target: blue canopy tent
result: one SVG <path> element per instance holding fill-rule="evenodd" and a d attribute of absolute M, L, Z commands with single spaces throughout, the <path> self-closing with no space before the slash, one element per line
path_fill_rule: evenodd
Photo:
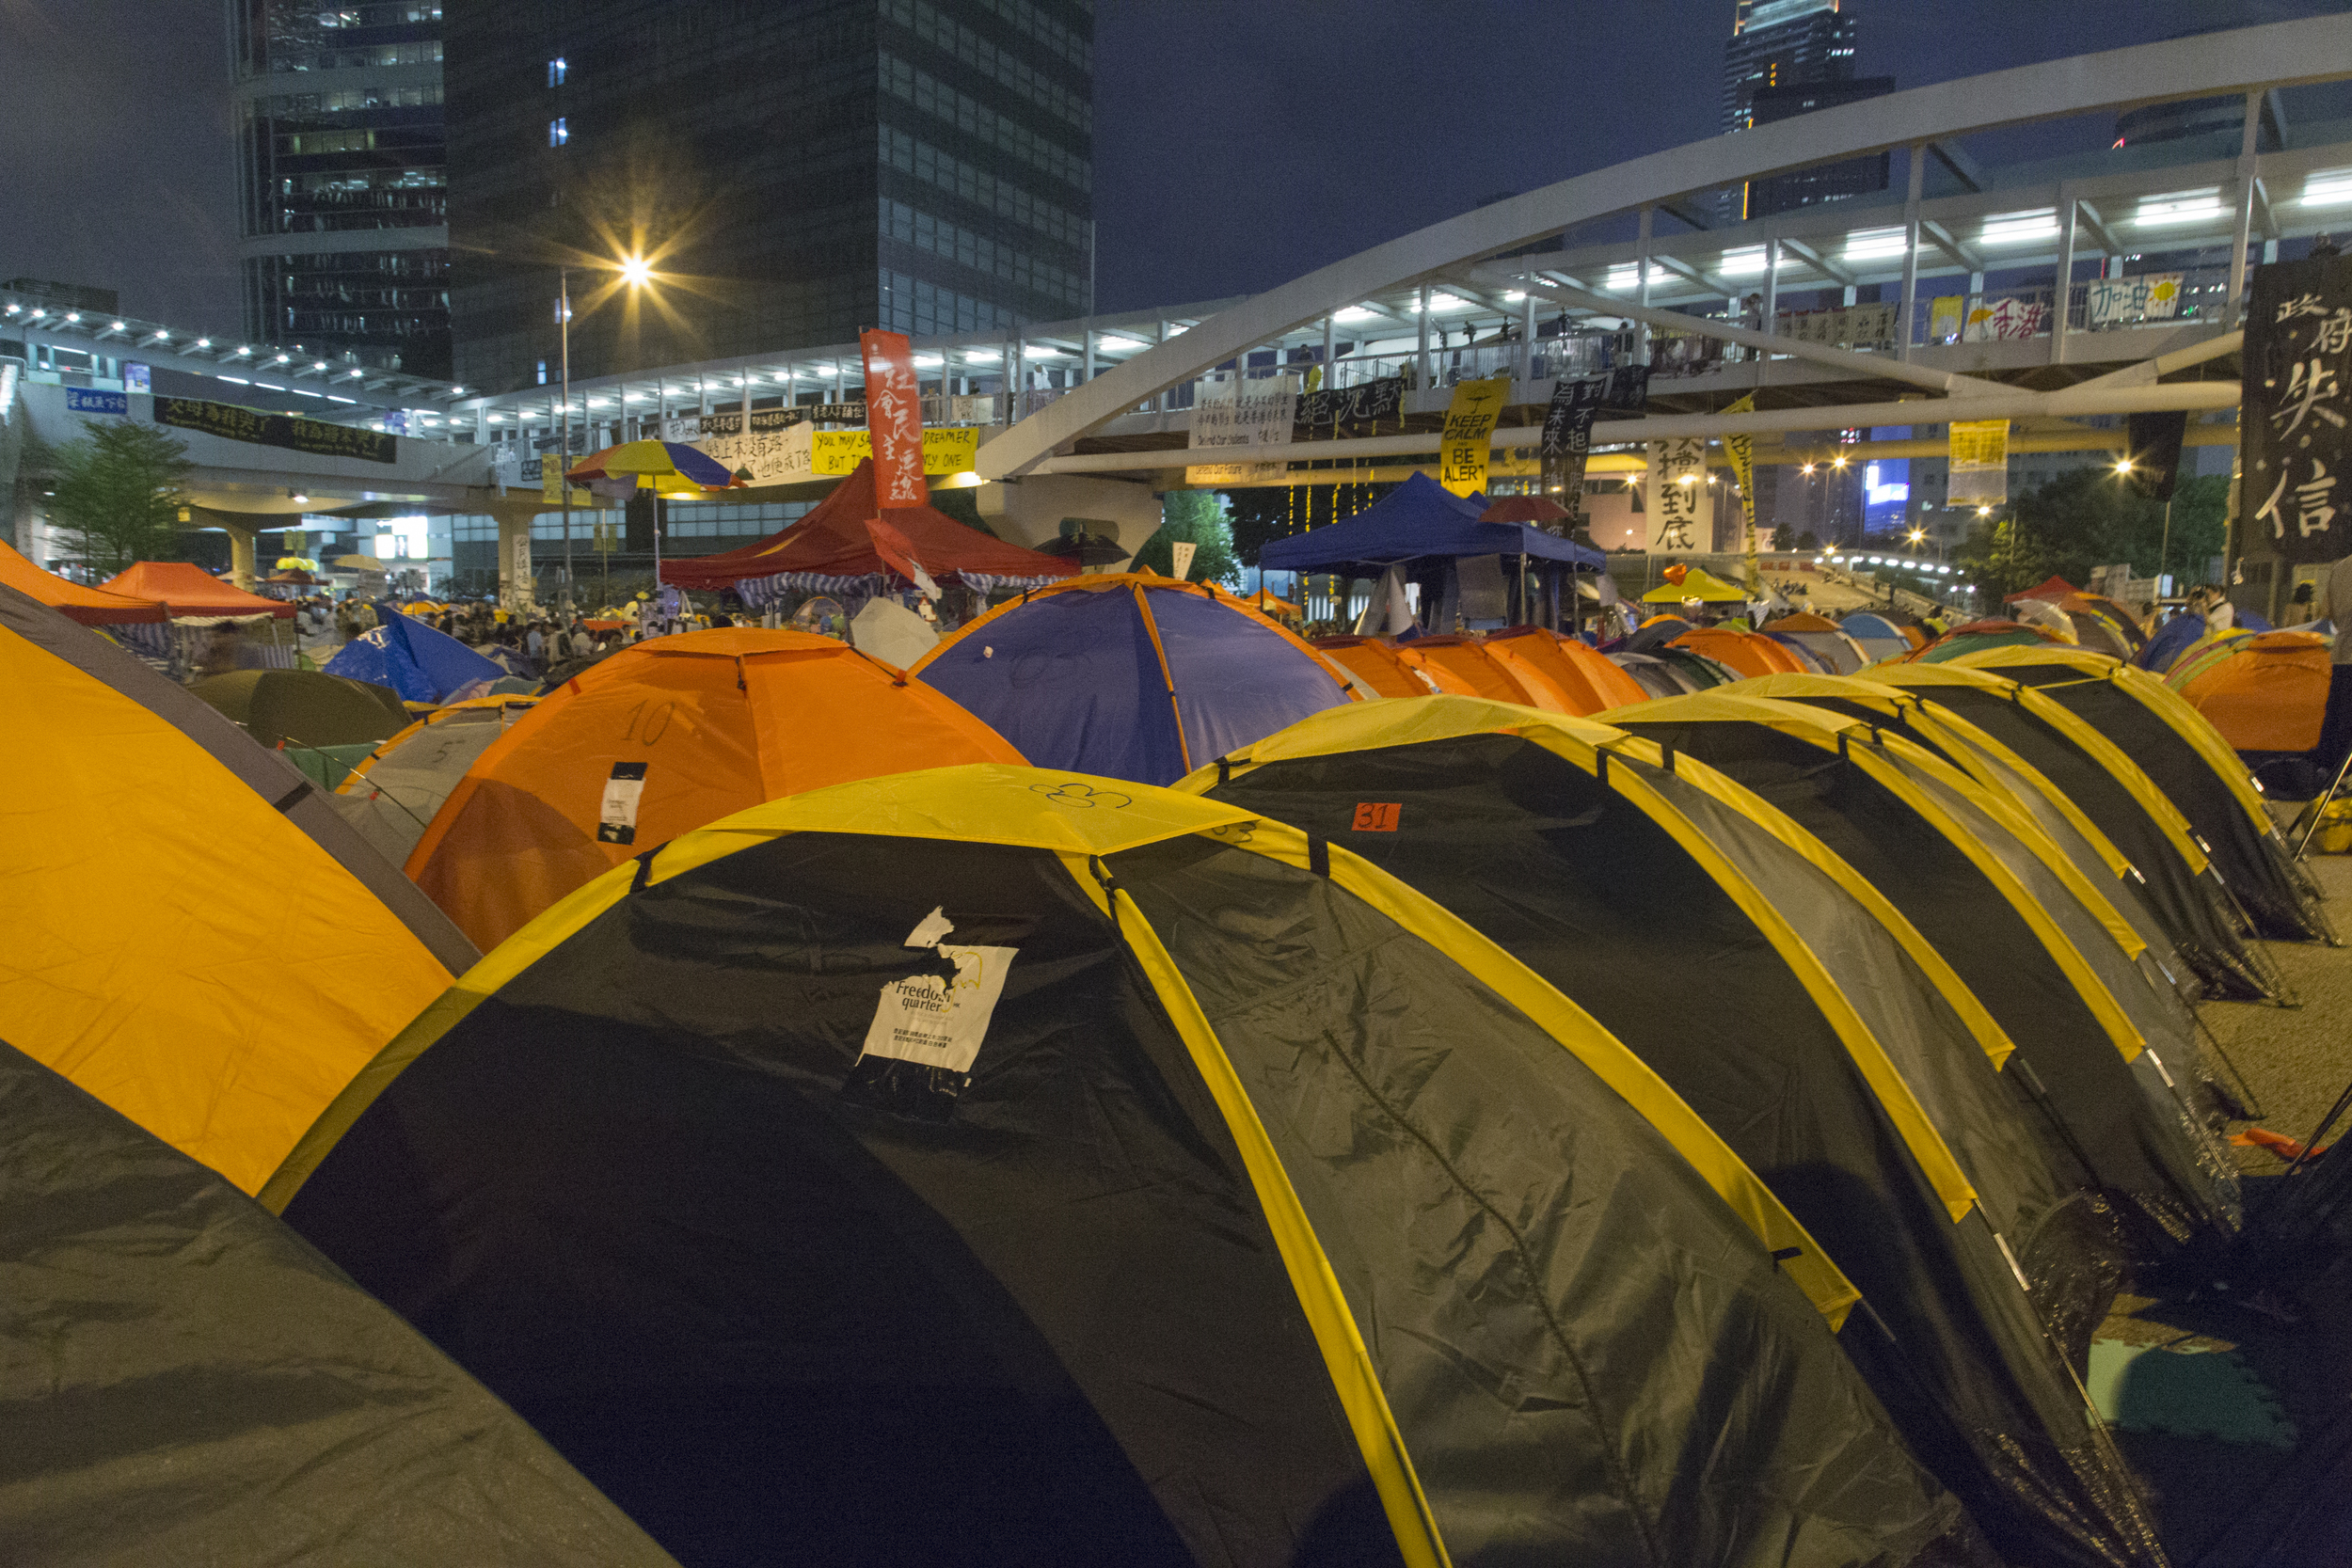
<path fill-rule="evenodd" d="M 387 610 L 380 617 L 380 624 L 346 644 L 323 667 L 326 673 L 390 688 L 408 703 L 440 703 L 465 692 L 465 688 L 495 682 L 509 672 L 453 638 L 421 624 L 417 618 Z"/>
<path fill-rule="evenodd" d="M 1268 543 L 1261 551 L 1261 569 L 1377 578 L 1393 565 L 1422 585 L 1423 609 L 1443 599 L 1452 584 L 1454 562 L 1475 557 L 1519 558 L 1528 565 L 1545 562 L 1549 624 L 1558 621 L 1560 578 L 1578 570 L 1605 572 L 1607 560 L 1599 550 L 1526 524 L 1481 521 L 1484 499 L 1457 497 L 1418 471 L 1379 501 L 1347 520 Z M 1525 621 L 1527 611 L 1514 590 L 1505 619 Z M 1505 579 L 1515 584 L 1519 575 L 1505 571 Z"/>

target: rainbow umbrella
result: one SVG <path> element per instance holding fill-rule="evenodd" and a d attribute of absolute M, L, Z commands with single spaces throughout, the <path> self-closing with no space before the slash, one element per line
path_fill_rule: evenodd
<path fill-rule="evenodd" d="M 595 482 L 606 482 L 599 494 L 625 483 L 629 488 L 650 488 L 662 497 L 696 498 L 707 492 L 744 486 L 746 483 L 715 459 L 688 445 L 647 439 L 620 443 L 586 457 L 567 472 L 567 479 L 594 486 Z"/>

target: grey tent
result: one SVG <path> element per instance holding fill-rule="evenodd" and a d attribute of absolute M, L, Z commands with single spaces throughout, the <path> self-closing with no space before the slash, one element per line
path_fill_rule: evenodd
<path fill-rule="evenodd" d="M 383 742 L 340 784 L 328 802 L 390 865 L 403 866 L 433 817 L 475 760 L 532 705 L 535 699 L 520 697 L 478 698 L 443 707 Z"/>
<path fill-rule="evenodd" d="M 14 1048 L 0 1042 L 0 1561 L 54 1568 L 105 1564 L 510 1565 L 514 1568 L 656 1568 L 672 1560 L 499 1401 L 258 1205 Z"/>

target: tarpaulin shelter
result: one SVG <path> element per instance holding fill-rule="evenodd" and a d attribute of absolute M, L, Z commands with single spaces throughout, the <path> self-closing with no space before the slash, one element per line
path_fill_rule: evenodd
<path fill-rule="evenodd" d="M 438 704 L 458 696 L 477 695 L 508 673 L 504 667 L 417 618 L 405 615 L 380 616 L 378 625 L 346 642 L 323 668 L 325 673 L 346 677 L 394 690 L 406 702 Z"/>
<path fill-rule="evenodd" d="M 2063 646 L 2062 639 L 2050 627 L 2019 621 L 1990 619 L 1967 623 L 1955 627 L 1904 656 L 1905 661 L 1933 664 L 1988 649 L 2019 645 Z"/>
<path fill-rule="evenodd" d="M 1904 634 L 1903 630 L 1885 617 L 1870 611 L 1855 611 L 1845 614 L 1838 622 L 1838 629 L 1855 641 L 1869 661 L 1907 656 L 1915 646 Z"/>
<path fill-rule="evenodd" d="M 1327 660 L 1338 667 L 1362 696 L 1387 698 L 1425 696 L 1440 689 L 1423 671 L 1404 659 L 1399 647 L 1392 640 L 1379 637 L 1332 636 L 1313 640 L 1311 645 Z"/>
<path fill-rule="evenodd" d="M 101 585 L 106 592 L 166 605 L 173 620 L 187 620 L 205 625 L 265 618 L 291 619 L 298 612 L 294 604 L 249 594 L 217 578 L 198 566 L 188 562 L 136 562 Z"/>
<path fill-rule="evenodd" d="M 363 1286 L 436 1338 L 681 1559 L 935 1562 L 1466 1563 L 1508 1559 L 1592 1564 L 1984 1561 L 1957 1506 L 1924 1475 L 1824 1328 L 1852 1308 L 1854 1290 L 1749 1168 L 1629 1050 L 1488 941 L 1343 847 L 1233 807 L 1095 775 L 980 765 L 881 778 L 770 801 L 616 869 L 517 935 L 402 1035 L 288 1164 L 265 1199 Z"/>
<path fill-rule="evenodd" d="M 1448 601 L 1458 560 L 1495 557 L 1508 586 L 1526 569 L 1544 573 L 1553 608 L 1565 605 L 1571 592 L 1562 582 L 1573 573 L 1605 573 L 1608 558 L 1596 548 L 1522 522 L 1483 522 L 1484 499 L 1454 496 L 1423 472 L 1416 471 L 1383 498 L 1349 518 L 1266 543 L 1259 556 L 1262 570 L 1332 574 L 1348 578 L 1381 578 L 1392 566 L 1420 586 L 1423 622 L 1439 631 L 1438 608 Z M 1516 588 L 1510 590 L 1504 619 L 1513 623 L 1534 620 Z"/>
<path fill-rule="evenodd" d="M 2230 746 L 2241 753 L 2301 753 L 2318 746 L 2331 675 L 2332 657 L 2329 639 L 2303 630 L 2230 636 L 2197 647 L 2163 675 L 2166 683 L 2202 716 Z"/>
<path fill-rule="evenodd" d="M 951 697 L 1037 764 L 1161 784 L 1313 712 L 1359 697 L 1312 646 L 1248 604 L 1213 586 L 1143 573 L 1086 575 L 1035 590 L 961 627 L 907 672 L 910 677 Z"/>
<path fill-rule="evenodd" d="M 2153 911 L 2163 921 L 2176 949 L 2205 985 L 2217 994 L 2251 999 L 2278 993 L 2279 981 L 2242 938 L 2237 905 L 2211 869 L 2210 858 L 2181 812 L 2129 754 L 2048 696 L 1993 672 L 1951 664 L 1897 663 L 1873 667 L 1870 678 L 1913 692 L 1935 708 L 1948 709 L 1998 740 L 2049 781 L 2122 855 Z"/>
<path fill-rule="evenodd" d="M 2306 883 L 2247 768 L 2226 740 L 2183 697 L 2152 673 L 2109 657 L 2068 650 L 2005 649 L 1971 656 L 1963 661 L 2034 688 L 2098 731 L 2131 757 L 2184 815 L 2207 849 L 2217 873 L 2262 936 L 2288 940 L 2332 940 L 2316 890 Z"/>
<path fill-rule="evenodd" d="M 948 699 L 831 637 L 783 630 L 724 628 L 655 639 L 628 646 L 566 681 L 485 747 L 434 816 L 405 863 L 408 873 L 485 951 L 597 875 L 687 832 L 769 799 L 850 780 L 956 762 L 1022 760 L 1013 747 Z"/>
<path fill-rule="evenodd" d="M 281 670 L 244 670 L 197 680 L 189 689 L 191 693 L 238 724 L 264 747 L 328 748 L 374 743 L 389 737 L 413 721 L 398 694 L 386 687 L 315 671 Z"/>
<path fill-rule="evenodd" d="M 2145 1560 L 2149 1525 L 2113 1452 L 2092 1436 L 2065 1359 L 2009 1262 L 2012 1253 L 2073 1318 L 2102 1318 L 2110 1290 L 2085 1256 L 2088 1195 L 2055 1172 L 1991 1058 L 2011 1047 L 1944 961 L 1907 924 L 1873 913 L 1870 890 L 1792 822 L 1718 772 L 1597 723 L 1455 697 L 1339 709 L 1309 719 L 1186 779 L 1179 787 L 1326 836 L 1427 895 L 1550 982 L 1647 1063 L 1770 1184 L 1861 1290 L 1872 1316 L 1851 1318 L 1839 1338 L 1915 1447 L 2012 1561 L 2099 1563 Z"/>
<path fill-rule="evenodd" d="M 2174 945 L 2171 935 L 2130 862 L 2089 816 L 2040 769 L 1991 734 L 1948 708 L 1924 700 L 1929 694 L 1868 678 L 1780 675 L 1741 683 L 1740 694 L 1805 704 L 1859 719 L 1899 734 L 1955 766 L 2024 814 L 2149 945 L 2140 964 L 2160 995 L 2171 998 L 2175 1022 L 2194 1030 L 2194 1018 L 2185 1010 L 2202 992 L 2197 975 Z"/>
<path fill-rule="evenodd" d="M 1668 646 L 1702 656 L 1745 677 L 1785 673 L 1807 673 L 1811 666 L 1773 640 L 1760 633 L 1720 626 L 1700 626 L 1676 637 Z"/>
<path fill-rule="evenodd" d="M 978 594 L 1040 586 L 1075 574 L 1078 563 L 996 539 L 926 505 L 881 510 L 870 458 L 862 461 L 815 509 L 766 540 L 718 554 L 663 561 L 662 582 L 693 590 L 731 588 L 755 607 L 789 592 L 864 595 L 911 590 L 915 584 L 908 566 L 919 565 L 934 582 L 959 581 Z M 868 526 L 880 519 L 882 532 Z"/>
<path fill-rule="evenodd" d="M 1872 659 L 1854 636 L 1828 618 L 1808 612 L 1782 616 L 1767 623 L 1759 629 L 1765 635 L 1804 649 L 1830 674 L 1852 674 Z"/>
<path fill-rule="evenodd" d="M 93 627 L 160 624 L 168 619 L 168 610 L 160 603 L 118 592 L 83 586 L 42 569 L 5 543 L 0 543 L 0 583 L 49 606 L 82 626 Z"/>
<path fill-rule="evenodd" d="M 1536 678 L 1548 681 L 1561 711 L 1580 716 L 1642 700 L 1645 693 L 1631 676 L 1583 641 L 1538 626 L 1508 628 L 1487 634 L 1484 642 L 1489 653 L 1521 674 L 1522 682 Z"/>
<path fill-rule="evenodd" d="M 2169 674 L 2181 659 L 2208 637 L 2208 627 L 2202 617 L 2193 614 L 2177 614 L 2157 627 L 2134 657 L 2135 662 L 2160 674 Z"/>
<path fill-rule="evenodd" d="M 221 1180 L 17 1050 L 0 1042 L 0 1278 L 7 1279 L 8 1311 L 0 1320 L 0 1428 L 8 1433 L 0 1479 L 0 1540 L 19 1564 L 326 1562 L 497 1564 L 506 1568 L 659 1568 L 673 1561 L 497 1399 L 278 1221 Z"/>
<path fill-rule="evenodd" d="M 483 752 L 536 702 L 535 697 L 500 695 L 470 698 L 437 709 L 373 749 L 348 771 L 329 801 L 353 829 L 393 865 L 404 864 L 436 814 Z"/>
<path fill-rule="evenodd" d="M 2142 1029 L 2161 1018 L 2134 962 L 2138 939 L 2109 904 L 2085 904 L 2071 863 L 2023 821 L 2005 822 L 1981 790 L 1947 763 L 1867 722 L 1805 705 L 1714 691 L 1603 715 L 1604 720 L 1719 768 L 1790 816 L 1873 884 L 1947 959 L 2018 1048 L 2004 1074 L 2051 1118 L 2055 1155 L 2071 1155 L 2117 1205 L 2138 1256 L 2158 1262 L 2188 1241 L 2217 1242 L 2233 1232 L 2239 1216 L 2235 1171 Z M 2174 1064 L 2185 1068 L 2196 1058 L 2193 1040 L 2174 1043 Z"/>
<path fill-rule="evenodd" d="M 8 693 L 13 743 L 0 753 L 0 794 L 9 815 L 10 849 L 0 867 L 0 1035 L 159 1137 L 252 1192 L 353 1073 L 477 955 L 417 890 L 358 840 L 299 774 L 181 687 L 33 599 L 0 586 L 0 689 Z"/>

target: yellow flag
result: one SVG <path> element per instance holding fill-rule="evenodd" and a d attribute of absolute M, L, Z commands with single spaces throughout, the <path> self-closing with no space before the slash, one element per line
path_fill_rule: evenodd
<path fill-rule="evenodd" d="M 1724 438 L 1724 448 L 1731 461 L 1744 511 L 1743 535 L 1744 571 L 1748 588 L 1760 588 L 1760 572 L 1757 561 L 1756 512 L 1753 470 L 1754 437 L 1749 435 L 1726 435 Z M 1741 414 L 1756 411 L 1753 392 L 1744 395 L 1719 412 L 1725 414 Z"/>
<path fill-rule="evenodd" d="M 1486 488 L 1492 436 L 1512 385 L 1509 376 L 1459 382 L 1455 387 L 1445 420 L 1440 446 L 1441 483 L 1449 492 L 1465 497 Z"/>

